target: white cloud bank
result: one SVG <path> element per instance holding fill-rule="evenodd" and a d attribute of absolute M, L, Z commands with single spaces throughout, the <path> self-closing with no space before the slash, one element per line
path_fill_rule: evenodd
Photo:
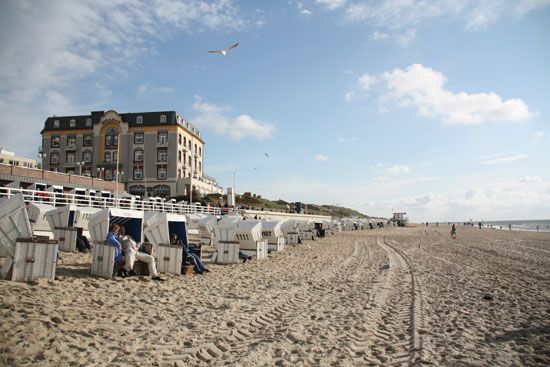
<path fill-rule="evenodd" d="M 483 160 L 479 163 L 483 165 L 487 165 L 504 164 L 511 163 L 528 158 L 530 156 L 526 154 L 518 154 L 516 155 L 502 156 L 490 159 L 484 160 Z"/>
<path fill-rule="evenodd" d="M 378 101 L 382 104 L 380 108 L 383 112 L 388 110 L 387 102 L 395 102 L 398 106 L 416 108 L 419 115 L 439 119 L 448 124 L 481 124 L 491 122 L 501 122 L 506 121 L 519 122 L 529 120 L 532 115 L 526 103 L 520 99 L 511 99 L 505 100 L 500 96 L 492 92 L 477 93 L 455 92 L 445 88 L 447 77 L 442 73 L 420 64 L 414 64 L 404 69 L 396 69 L 384 72 L 379 78 L 369 76 L 368 80 L 382 80 Z M 364 75 L 356 81 L 361 86 L 365 83 Z M 346 94 L 347 101 L 350 93 L 357 95 L 357 89 L 353 89 Z M 373 84 L 368 81 L 366 90 L 370 90 Z"/>
<path fill-rule="evenodd" d="M 140 85 L 137 89 L 137 91 L 138 95 L 143 96 L 162 93 L 174 93 L 175 89 L 171 87 L 165 86 L 158 86 L 150 85 L 149 83 L 145 83 Z"/>
<path fill-rule="evenodd" d="M 230 117 L 226 115 L 232 109 L 227 106 L 222 106 L 205 102 L 199 99 L 193 105 L 193 109 L 198 113 L 192 122 L 199 127 L 212 129 L 215 134 L 226 135 L 235 140 L 247 138 L 256 138 L 262 140 L 269 138 L 275 133 L 275 127 L 271 124 L 262 122 L 254 119 L 248 115 L 239 115 L 236 117 Z"/>
<path fill-rule="evenodd" d="M 387 173 L 393 175 L 398 175 L 403 174 L 410 173 L 410 168 L 406 165 L 395 165 L 385 170 Z"/>
<path fill-rule="evenodd" d="M 156 42 L 164 40 L 176 33 L 188 33 L 209 30 L 225 32 L 255 27 L 261 23 L 250 20 L 232 0 L 133 0 L 99 1 L 93 0 L 61 1 L 0 1 L 0 95 L 0 128 L 0 146 L 17 147 L 17 154 L 34 155 L 40 140 L 39 133 L 47 116 L 85 113 L 94 108 L 102 108 L 111 92 L 100 81 L 115 79 L 116 75 L 124 74 L 136 67 L 136 60 L 146 54 L 154 52 Z M 74 89 L 84 87 L 76 82 L 93 80 L 87 86 L 87 100 L 76 100 Z"/>
<path fill-rule="evenodd" d="M 318 161 L 327 161 L 329 159 L 328 155 L 321 154 L 317 154 L 314 159 Z"/>

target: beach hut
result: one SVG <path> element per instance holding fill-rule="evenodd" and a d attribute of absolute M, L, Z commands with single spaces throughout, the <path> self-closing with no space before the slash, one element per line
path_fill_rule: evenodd
<path fill-rule="evenodd" d="M 297 244 L 301 241 L 299 241 L 298 228 L 298 223 L 296 220 L 290 219 L 292 220 L 287 220 L 281 223 L 281 229 L 285 238 L 286 245 L 287 244 Z"/>
<path fill-rule="evenodd" d="M 110 225 L 117 224 L 125 227 L 126 233 L 134 238 L 137 243 L 141 242 L 143 238 L 143 225 L 144 215 L 142 211 L 114 208 L 105 208 L 93 214 L 90 218 L 88 224 L 91 239 L 93 243 L 91 275 L 94 275 L 107 278 L 112 278 L 114 269 L 115 248 L 109 244 L 105 242 L 109 229 Z"/>
<path fill-rule="evenodd" d="M 84 188 L 74 188 L 69 191 L 69 193 L 71 197 L 71 203 L 75 205 L 91 205 L 90 201 L 87 194 L 87 190 Z"/>
<path fill-rule="evenodd" d="M 74 223 L 74 227 L 82 229 L 85 236 L 89 237 L 88 225 L 90 217 L 95 213 L 101 210 L 101 208 L 91 207 L 76 207 L 76 213 Z"/>
<path fill-rule="evenodd" d="M 214 227 L 217 223 L 217 217 L 214 215 L 207 215 L 199 220 L 197 224 L 198 224 L 198 230 L 201 237 L 199 242 L 204 245 L 209 245 L 213 244 L 214 236 Z"/>
<path fill-rule="evenodd" d="M 54 239 L 58 241 L 59 251 L 77 252 L 76 242 L 78 229 L 74 227 L 75 222 L 75 218 L 77 215 L 77 207 L 74 205 L 66 205 L 52 210 L 51 210 L 46 213 L 46 218 L 54 235 Z"/>
<path fill-rule="evenodd" d="M 65 198 L 63 186 L 57 185 L 51 185 L 44 191 L 51 193 L 50 198 L 50 202 L 54 202 L 52 203 L 57 206 L 64 205 L 66 200 Z"/>
<path fill-rule="evenodd" d="M 261 222 L 262 226 L 262 237 L 267 240 L 268 244 L 268 250 L 277 251 L 283 251 L 285 243 L 285 238 L 282 229 L 282 221 L 269 221 L 265 220 Z"/>
<path fill-rule="evenodd" d="M 185 216 L 187 220 L 187 229 L 189 234 L 200 234 L 198 222 L 207 216 L 204 214 L 197 213 L 194 213 L 190 214 L 185 214 Z"/>
<path fill-rule="evenodd" d="M 24 196 L 27 201 L 42 202 L 46 202 L 50 201 L 50 194 L 46 193 L 47 185 L 44 183 L 33 183 L 26 189 L 33 192 L 32 193 L 28 195 Z"/>
<path fill-rule="evenodd" d="M 262 223 L 260 220 L 249 219 L 238 222 L 235 232 L 234 239 L 239 242 L 239 250 L 250 256 L 254 256 L 258 259 L 263 259 L 267 257 L 268 249 L 268 241 L 262 238 Z"/>
<path fill-rule="evenodd" d="M 55 206 L 52 205 L 34 202 L 30 202 L 32 203 L 27 204 L 27 208 L 28 216 L 31 226 L 34 235 L 40 235 L 44 236 L 53 237 L 53 232 L 52 234 L 51 228 L 46 218 L 46 214 L 50 211 L 55 209 Z"/>
<path fill-rule="evenodd" d="M 181 270 L 183 251 L 182 246 L 174 246 L 170 245 L 170 236 L 173 232 L 183 243 L 187 244 L 187 236 L 186 219 L 184 215 L 172 213 L 158 213 L 150 219 L 147 225 L 144 229 L 144 234 L 148 240 L 155 248 L 155 256 L 157 259 L 157 267 L 159 272 L 166 272 L 181 275 Z"/>
<path fill-rule="evenodd" d="M 235 234 L 238 222 L 242 220 L 239 216 L 223 216 L 219 222 L 213 225 L 213 243 L 216 248 L 216 252 L 213 261 L 219 264 L 227 264 L 239 262 L 239 242 L 235 240 Z"/>
<path fill-rule="evenodd" d="M 40 278 L 47 278 L 54 279 L 57 254 L 57 242 L 42 238 L 32 237 L 32 231 L 27 212 L 24 200 L 22 195 L 18 194 L 11 197 L 0 202 L 0 250 L 6 257 L 0 272 L 0 276 L 4 279 L 9 279 L 13 281 L 30 281 Z"/>

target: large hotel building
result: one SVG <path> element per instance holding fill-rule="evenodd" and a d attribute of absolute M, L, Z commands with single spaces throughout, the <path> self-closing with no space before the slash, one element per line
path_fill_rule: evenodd
<path fill-rule="evenodd" d="M 175 111 L 128 113 L 120 114 L 112 110 L 107 111 L 93 111 L 90 115 L 74 116 L 55 116 L 47 118 L 42 134 L 43 169 L 95 177 L 115 181 L 118 173 L 119 181 L 125 184 L 126 190 L 131 194 L 143 196 L 147 190 L 148 196 L 161 196 L 165 197 L 187 195 L 191 186 L 194 192 L 204 193 L 224 193 L 215 180 L 204 174 L 204 142 L 198 129 Z"/>

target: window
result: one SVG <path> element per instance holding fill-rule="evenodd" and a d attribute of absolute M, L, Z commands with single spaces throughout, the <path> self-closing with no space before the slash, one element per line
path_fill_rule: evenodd
<path fill-rule="evenodd" d="M 203 163 L 199 162 L 199 172 L 203 171 L 202 170 L 202 164 Z"/>
<path fill-rule="evenodd" d="M 114 151 L 112 153 L 112 161 L 113 163 L 117 163 L 118 159 L 118 152 Z"/>
<path fill-rule="evenodd" d="M 162 180 L 166 179 L 167 177 L 167 167 L 163 165 L 157 167 L 157 179 Z"/>
<path fill-rule="evenodd" d="M 189 138 L 188 145 L 189 150 L 191 150 L 192 146 L 191 138 L 190 140 Z"/>
<path fill-rule="evenodd" d="M 183 143 L 184 149 L 187 143 L 187 140 L 185 136 L 183 138 Z"/>
<path fill-rule="evenodd" d="M 116 148 L 118 144 L 118 139 L 119 133 L 118 129 L 114 128 L 111 128 L 106 131 L 105 136 L 105 146 L 108 147 L 114 147 Z"/>
<path fill-rule="evenodd" d="M 202 149 L 203 148 L 199 147 L 199 156 L 202 156 Z"/>
<path fill-rule="evenodd" d="M 133 169 L 133 176 L 134 180 L 142 180 L 143 178 L 143 168 L 140 166 L 134 166 Z"/>
<path fill-rule="evenodd" d="M 190 168 L 192 165 L 192 160 L 191 156 L 189 156 L 188 160 L 188 164 Z"/>
<path fill-rule="evenodd" d="M 73 119 L 71 119 L 70 122 L 70 127 L 74 128 L 75 126 L 76 128 L 76 121 Z"/>
<path fill-rule="evenodd" d="M 75 149 L 76 147 L 76 136 L 74 135 L 71 135 L 67 136 L 67 148 L 70 149 Z"/>
<path fill-rule="evenodd" d="M 57 152 L 51 152 L 50 159 L 50 164 L 58 164 L 59 162 L 59 153 Z"/>
<path fill-rule="evenodd" d="M 168 134 L 167 132 L 159 132 L 158 135 L 157 143 L 160 144 L 167 144 Z"/>
<path fill-rule="evenodd" d="M 181 151 L 178 151 L 178 162 L 181 162 L 182 160 L 182 155 Z"/>
<path fill-rule="evenodd" d="M 87 118 L 86 121 L 86 127 L 91 127 L 92 125 L 92 120 L 91 118 Z"/>
<path fill-rule="evenodd" d="M 84 135 L 83 138 L 83 146 L 87 147 L 91 147 L 93 144 L 93 135 Z"/>
<path fill-rule="evenodd" d="M 104 162 L 110 163 L 111 161 L 111 153 L 110 151 L 106 151 L 104 154 Z"/>
<path fill-rule="evenodd" d="M 134 144 L 143 144 L 144 140 L 144 133 L 135 133 L 134 136 Z"/>
<path fill-rule="evenodd" d="M 52 136 L 51 139 L 51 147 L 54 148 L 59 148 L 60 144 L 60 136 Z"/>
<path fill-rule="evenodd" d="M 161 115 L 160 118 L 160 123 L 166 123 L 166 115 Z"/>
<path fill-rule="evenodd" d="M 67 152 L 66 155 L 66 163 L 70 165 L 74 165 L 75 163 L 75 153 L 73 152 Z"/>
<path fill-rule="evenodd" d="M 182 142 L 182 135 L 180 134 L 178 134 L 178 144 L 180 144 L 181 146 Z"/>
<path fill-rule="evenodd" d="M 143 150 L 139 149 L 135 150 L 134 151 L 134 161 L 137 162 L 142 162 L 143 160 Z"/>
<path fill-rule="evenodd" d="M 143 116 L 137 116 L 136 120 L 136 124 L 143 124 Z"/>
<path fill-rule="evenodd" d="M 55 120 L 54 123 L 54 128 L 59 128 L 60 126 L 60 122 L 59 120 Z"/>
<path fill-rule="evenodd" d="M 178 178 L 181 178 L 182 177 L 182 173 L 181 169 L 178 169 Z"/>
<path fill-rule="evenodd" d="M 157 152 L 157 161 L 160 162 L 167 162 L 167 149 L 158 149 Z"/>
<path fill-rule="evenodd" d="M 83 161 L 86 163 L 91 163 L 92 161 L 92 152 L 90 151 L 84 151 L 83 154 Z"/>
<path fill-rule="evenodd" d="M 113 177 L 112 170 L 105 170 L 105 174 L 104 179 L 110 181 L 111 181 Z"/>

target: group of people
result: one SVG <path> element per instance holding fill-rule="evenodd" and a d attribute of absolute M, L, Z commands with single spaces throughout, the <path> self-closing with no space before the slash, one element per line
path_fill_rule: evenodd
<path fill-rule="evenodd" d="M 115 247 L 115 262 L 123 262 L 123 266 L 117 273 L 118 276 L 125 277 L 137 275 L 133 269 L 135 261 L 145 262 L 148 266 L 149 273 L 153 280 L 158 281 L 165 281 L 157 273 L 155 258 L 150 254 L 144 251 L 143 245 L 137 243 L 130 235 L 126 233 L 125 227 L 115 224 L 110 226 L 110 230 L 106 239 L 108 243 Z M 178 239 L 177 234 L 171 233 L 170 240 L 171 245 L 181 246 L 183 250 L 181 262 L 182 269 L 187 264 L 193 265 L 195 273 L 202 274 L 210 271 L 202 262 L 199 256 L 190 251 L 188 244 Z"/>
<path fill-rule="evenodd" d="M 149 273 L 152 279 L 156 281 L 165 281 L 158 274 L 154 257 L 140 250 L 141 247 L 137 243 L 131 236 L 126 234 L 125 227 L 115 224 L 110 226 L 110 230 L 107 236 L 106 241 L 115 247 L 115 262 L 120 262 L 124 261 L 122 268 L 118 271 L 117 276 L 125 277 L 137 275 L 133 269 L 136 260 L 142 261 L 148 265 Z"/>

